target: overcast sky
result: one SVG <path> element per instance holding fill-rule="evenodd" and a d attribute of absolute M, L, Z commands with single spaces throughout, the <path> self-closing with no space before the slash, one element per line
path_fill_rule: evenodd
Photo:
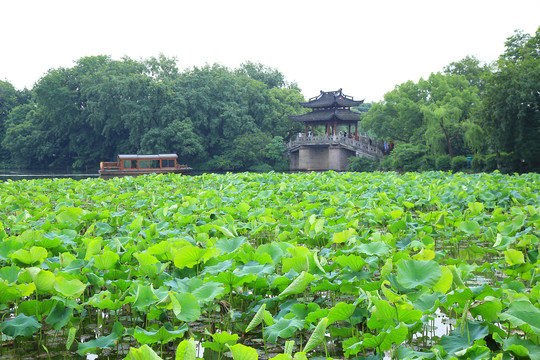
<path fill-rule="evenodd" d="M 483 61 L 494 61 L 504 50 L 504 41 L 518 29 L 533 35 L 540 25 L 540 0 L 460 0 L 448 1 L 426 0 L 349 1 L 287 0 L 260 1 L 254 0 L 154 0 L 150 1 L 124 0 L 0 0 L 0 79 L 11 82 L 16 88 L 32 87 L 50 68 L 71 67 L 74 61 L 84 56 L 109 55 L 115 60 L 126 56 L 139 60 L 162 54 L 168 57 L 177 57 L 179 69 L 216 63 L 235 68 L 245 61 L 259 62 L 282 71 L 288 82 L 297 82 L 306 98 L 317 96 L 320 90 L 328 91 L 343 88 L 344 93 L 368 101 L 378 101 L 398 84 L 411 80 L 416 81 L 442 69 L 451 62 L 472 54 Z"/>

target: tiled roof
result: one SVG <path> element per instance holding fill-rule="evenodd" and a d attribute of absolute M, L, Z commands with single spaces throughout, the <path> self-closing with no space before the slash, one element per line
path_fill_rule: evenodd
<path fill-rule="evenodd" d="M 351 107 L 358 106 L 363 103 L 363 100 L 355 100 L 350 96 L 345 95 L 342 93 L 342 88 L 336 91 L 324 92 L 322 90 L 319 96 L 312 98 L 307 102 L 300 103 L 303 107 L 310 108 L 317 108 L 340 107 Z"/>
<path fill-rule="evenodd" d="M 316 110 L 306 114 L 300 115 L 289 115 L 289 118 L 294 121 L 309 122 L 315 121 L 313 122 L 334 121 L 334 120 L 341 121 L 346 121 L 354 122 L 362 120 L 360 114 L 351 111 L 347 109 L 332 109 L 328 110 Z"/>

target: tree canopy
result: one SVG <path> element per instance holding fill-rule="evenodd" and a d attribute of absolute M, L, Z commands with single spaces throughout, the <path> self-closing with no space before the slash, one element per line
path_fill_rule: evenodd
<path fill-rule="evenodd" d="M 246 170 L 264 165 L 268 168 L 279 165 L 274 157 L 267 157 L 264 150 L 268 144 L 275 144 L 275 139 L 286 139 L 298 131 L 298 126 L 286 117 L 290 114 L 297 114 L 303 111 L 298 102 L 305 101 L 296 85 L 288 85 L 280 71 L 257 63 L 247 62 L 238 69 L 231 69 L 215 64 L 178 71 L 175 59 L 163 56 L 137 61 L 126 57 L 120 60 L 103 55 L 85 57 L 76 61 L 74 67 L 52 69 L 38 81 L 25 101 L 9 83 L 0 81 L 0 127 L 5 135 L 1 141 L 1 147 L 4 152 L 3 162 L 25 167 L 97 167 L 100 161 L 113 160 L 118 153 L 178 153 L 181 161 L 195 168 L 207 170 Z"/>
<path fill-rule="evenodd" d="M 506 43 L 506 50 L 494 64 L 484 64 L 474 57 L 468 56 L 445 67 L 443 73 L 433 73 L 426 79 L 421 79 L 417 82 L 411 81 L 398 85 L 384 96 L 384 100 L 373 105 L 362 121 L 362 127 L 380 139 L 396 142 L 397 146 L 407 144 L 406 148 L 420 156 L 448 156 L 452 159 L 457 156 L 495 156 L 500 169 L 503 155 L 507 160 L 506 171 L 540 171 L 540 28 L 533 37 L 518 30 Z M 393 157 L 402 156 L 403 151 L 398 151 Z"/>

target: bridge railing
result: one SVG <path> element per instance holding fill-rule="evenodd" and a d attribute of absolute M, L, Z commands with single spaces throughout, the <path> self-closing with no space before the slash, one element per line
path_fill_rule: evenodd
<path fill-rule="evenodd" d="M 302 134 L 291 140 L 285 145 L 289 150 L 295 147 L 306 145 L 325 145 L 338 144 L 347 145 L 353 148 L 358 152 L 358 151 L 373 155 L 382 158 L 383 152 L 376 141 L 371 139 L 366 134 L 360 134 L 357 138 L 335 135 L 306 136 Z"/>

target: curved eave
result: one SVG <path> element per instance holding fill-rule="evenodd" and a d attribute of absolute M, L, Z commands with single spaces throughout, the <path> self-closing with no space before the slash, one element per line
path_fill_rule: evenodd
<path fill-rule="evenodd" d="M 353 107 L 360 106 L 365 100 L 352 100 L 344 98 L 340 99 L 321 99 L 315 100 L 311 102 L 301 102 L 299 103 L 302 107 L 307 108 L 334 107 Z"/>
<path fill-rule="evenodd" d="M 361 120 L 361 115 L 357 113 L 351 111 L 347 109 L 338 109 L 334 110 L 329 110 L 313 111 L 309 113 L 301 115 L 289 115 L 289 118 L 294 121 L 303 122 L 320 122 L 331 121 L 352 122 L 356 122 Z"/>

